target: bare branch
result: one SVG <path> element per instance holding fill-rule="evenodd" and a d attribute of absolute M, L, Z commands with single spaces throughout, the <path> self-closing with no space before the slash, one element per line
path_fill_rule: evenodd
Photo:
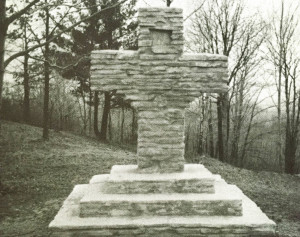
<path fill-rule="evenodd" d="M 36 45 L 32 47 L 27 50 L 23 51 L 20 52 L 10 56 L 4 63 L 4 67 L 8 67 L 7 66 L 10 62 L 18 57 L 22 56 L 38 48 L 42 47 L 47 44 L 51 42 L 63 34 L 73 29 L 77 26 L 83 22 L 87 21 L 95 17 L 100 16 L 105 12 L 122 4 L 126 2 L 128 0 L 123 0 L 111 6 L 101 10 L 95 13 L 90 16 L 83 19 L 79 21 L 67 28 L 58 33 L 57 35 L 53 36 L 48 40 L 42 43 Z"/>
<path fill-rule="evenodd" d="M 26 14 L 29 9 L 40 1 L 41 0 L 34 0 L 25 7 L 19 11 L 15 13 L 14 14 L 7 18 L 7 20 L 6 20 L 8 25 L 10 24 L 17 19 L 23 15 Z"/>

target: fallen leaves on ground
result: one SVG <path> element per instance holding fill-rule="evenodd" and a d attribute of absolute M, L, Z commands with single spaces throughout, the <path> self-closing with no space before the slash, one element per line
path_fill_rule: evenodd
<path fill-rule="evenodd" d="M 42 141 L 42 129 L 27 125 L 10 122 L 2 121 L 0 140 L 0 218 L 0 236 L 4 237 L 17 236 L 29 236 L 44 237 L 50 235 L 48 225 L 60 208 L 62 203 L 76 184 L 87 183 L 93 175 L 109 172 L 112 165 L 117 164 L 136 164 L 136 157 L 132 152 L 91 139 L 65 132 L 50 131 L 50 141 Z M 270 172 L 260 172 L 237 168 L 208 157 L 200 157 L 200 162 L 214 173 L 219 174 L 229 183 L 235 184 L 242 189 L 244 193 L 257 203 L 264 212 L 278 224 L 279 235 L 283 237 L 293 237 L 300 236 L 300 177 Z"/>

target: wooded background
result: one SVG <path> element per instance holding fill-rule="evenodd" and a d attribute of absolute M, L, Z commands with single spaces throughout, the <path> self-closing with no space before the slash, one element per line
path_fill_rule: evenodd
<path fill-rule="evenodd" d="M 299 130 L 300 126 L 299 27 L 298 3 L 290 5 L 281 0 L 280 9 L 275 9 L 271 16 L 266 19 L 258 13 L 250 13 L 246 11 L 247 7 L 241 0 L 200 0 L 198 8 L 184 20 L 189 22 L 185 33 L 186 39 L 185 50 L 189 52 L 222 54 L 229 57 L 229 89 L 227 93 L 219 94 L 203 94 L 186 109 L 186 161 L 197 162 L 199 155 L 208 155 L 236 166 L 259 170 L 270 170 L 294 174 L 300 172 L 300 153 Z M 134 147 L 137 139 L 137 113 L 131 106 L 113 91 L 108 92 L 92 91 L 90 84 L 90 52 L 94 49 L 137 49 L 137 9 L 135 0 L 33 0 L 7 1 L 0 1 L 0 100 L 1 118 L 43 127 L 43 137 L 46 141 L 49 137 L 49 129 L 69 131 L 96 138 L 103 141 Z M 7 78 L 12 74 L 12 79 L 4 81 L 4 71 Z M 166 6 L 172 6 L 172 1 L 165 1 Z M 266 91 L 273 92 L 266 96 Z"/>

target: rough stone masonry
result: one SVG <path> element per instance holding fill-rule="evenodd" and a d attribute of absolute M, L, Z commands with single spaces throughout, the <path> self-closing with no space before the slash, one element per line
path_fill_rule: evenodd
<path fill-rule="evenodd" d="M 114 165 L 109 174 L 94 175 L 89 184 L 76 185 L 49 226 L 54 237 L 78 237 L 113 236 L 166 237 L 199 236 L 214 237 L 218 236 L 231 237 L 275 236 L 276 224 L 272 221 L 248 198 L 234 185 L 229 185 L 217 175 L 213 175 L 201 164 L 184 164 L 184 107 L 202 92 L 221 92 L 226 90 L 227 70 L 227 58 L 223 56 L 200 54 L 183 54 L 182 13 L 181 9 L 163 8 L 139 9 L 139 51 L 97 51 L 92 54 L 92 84 L 95 90 L 115 90 L 126 97 L 138 111 L 138 165 Z"/>
<path fill-rule="evenodd" d="M 227 90 L 226 82 L 228 77 L 227 66 L 227 57 L 219 55 L 203 54 L 189 54 L 183 53 L 183 24 L 182 9 L 172 8 L 141 8 L 138 15 L 139 25 L 138 51 L 97 50 L 92 53 L 91 81 L 93 89 L 105 91 L 116 90 L 118 94 L 123 94 L 127 100 L 132 101 L 132 106 L 138 110 L 138 145 L 137 149 L 139 170 L 146 173 L 159 172 L 174 172 L 183 170 L 184 160 L 184 110 L 191 101 L 200 96 L 200 92 L 223 92 Z"/>

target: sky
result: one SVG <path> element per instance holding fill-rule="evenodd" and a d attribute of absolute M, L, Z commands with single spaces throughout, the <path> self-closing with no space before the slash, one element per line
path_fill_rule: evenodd
<path fill-rule="evenodd" d="M 261 15 L 268 17 L 268 15 L 270 15 L 272 11 L 280 8 L 280 6 L 281 0 L 244 0 L 246 8 L 245 11 L 252 13 L 257 11 L 261 13 Z M 174 0 L 171 5 L 171 7 L 178 7 L 183 9 L 183 12 L 185 18 L 187 16 L 196 9 L 203 0 Z M 138 0 L 138 6 L 141 7 L 164 7 L 166 4 L 164 0 Z M 292 4 L 296 4 L 294 3 L 300 2 L 299 0 L 284 0 L 284 1 L 287 5 Z M 207 0 L 205 1 L 209 1 L 211 0 Z"/>

